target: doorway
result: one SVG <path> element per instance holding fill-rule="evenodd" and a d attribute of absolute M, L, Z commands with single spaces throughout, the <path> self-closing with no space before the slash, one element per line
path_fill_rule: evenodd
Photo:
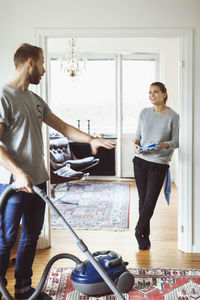
<path fill-rule="evenodd" d="M 153 42 L 149 39 L 124 39 L 118 38 L 114 39 L 82 38 L 76 39 L 76 43 L 79 50 L 78 54 L 82 59 L 80 63 L 84 62 L 85 66 L 81 73 L 74 77 L 70 77 L 67 68 L 67 57 L 70 53 L 70 49 L 66 47 L 70 42 L 71 38 L 49 38 L 47 41 L 47 48 L 48 60 L 47 65 L 48 75 L 48 100 L 52 110 L 60 117 L 76 127 L 95 136 L 117 139 L 116 158 L 115 169 L 112 173 L 119 177 L 133 178 L 132 161 L 133 157 L 132 142 L 133 136 L 136 129 L 139 113 L 143 108 L 150 105 L 148 98 L 148 93 L 149 85 L 155 81 L 163 81 L 167 85 L 169 97 L 168 105 L 178 112 L 178 78 L 179 74 L 178 70 L 179 62 L 180 44 L 178 39 L 155 39 Z M 177 159 L 173 159 L 171 170 L 173 180 L 178 186 L 177 165 Z M 120 78 L 119 82 L 116 78 Z"/>
<path fill-rule="evenodd" d="M 157 28 L 153 29 L 138 29 L 134 28 L 122 29 L 115 29 L 111 28 L 103 29 L 76 29 L 78 28 L 46 29 L 38 28 L 36 31 L 36 43 L 46 50 L 47 50 L 47 41 L 49 37 L 57 37 L 61 38 L 66 37 L 75 37 L 94 38 L 94 36 L 100 39 L 103 37 L 108 39 L 112 37 L 117 37 L 130 39 L 147 38 L 151 39 L 151 41 L 158 38 L 178 38 L 180 42 L 180 79 L 179 83 L 180 89 L 179 99 L 181 99 L 180 106 L 180 115 L 182 119 L 182 124 L 180 135 L 180 146 L 181 150 L 179 153 L 179 201 L 182 204 L 179 209 L 178 231 L 179 249 L 188 252 L 192 252 L 192 155 L 188 146 L 192 144 L 192 40 L 193 42 L 192 30 L 188 29 L 175 29 L 171 28 L 167 29 L 161 29 Z M 47 80 L 46 83 L 42 83 L 38 92 L 42 97 L 47 99 Z M 126 44 L 122 43 L 122 49 Z"/>

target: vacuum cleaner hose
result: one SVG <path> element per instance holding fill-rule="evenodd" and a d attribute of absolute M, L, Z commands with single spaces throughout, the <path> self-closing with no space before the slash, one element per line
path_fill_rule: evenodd
<path fill-rule="evenodd" d="M 49 272 L 53 264 L 57 261 L 61 259 L 69 259 L 73 260 L 76 264 L 81 266 L 83 263 L 75 256 L 71 254 L 66 253 L 63 253 L 53 256 L 47 264 L 44 270 L 39 283 L 38 286 L 35 291 L 31 296 L 31 297 L 27 299 L 31 300 L 36 299 L 41 291 L 42 291 L 43 287 Z M 3 281 L 0 277 L 0 291 L 5 298 L 7 300 L 12 300 L 14 299 L 9 292 L 5 286 Z"/>
<path fill-rule="evenodd" d="M 81 265 L 83 264 L 81 260 L 75 256 L 71 254 L 66 253 L 63 253 L 53 256 L 47 264 L 44 270 L 39 283 L 38 286 L 35 291 L 31 296 L 29 299 L 30 300 L 36 299 L 40 292 L 41 292 L 47 277 L 52 265 L 58 260 L 63 259 L 70 259 L 74 261 L 77 265 Z"/>

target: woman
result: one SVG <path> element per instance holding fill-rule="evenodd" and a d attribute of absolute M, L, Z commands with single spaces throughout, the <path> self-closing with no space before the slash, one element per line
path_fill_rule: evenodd
<path fill-rule="evenodd" d="M 164 84 L 160 82 L 155 82 L 151 84 L 149 92 L 149 98 L 154 107 L 145 108 L 140 112 L 137 130 L 133 140 L 135 156 L 133 160 L 134 172 L 139 198 L 139 218 L 135 230 L 135 234 L 140 250 L 148 250 L 151 244 L 149 239 L 150 231 L 150 220 L 153 214 L 156 203 L 163 185 L 164 181 L 174 149 L 179 146 L 179 117 L 177 113 L 169 107 L 166 104 L 168 96 L 167 94 L 167 90 Z M 149 151 L 141 151 L 139 147 L 147 146 L 153 143 L 157 143 L 157 148 Z"/>

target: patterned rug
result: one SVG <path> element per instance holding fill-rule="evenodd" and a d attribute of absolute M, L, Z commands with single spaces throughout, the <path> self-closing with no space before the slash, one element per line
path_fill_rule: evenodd
<path fill-rule="evenodd" d="M 109 182 L 105 183 L 92 183 L 81 185 L 71 185 L 68 190 L 65 185 L 59 185 L 59 188 L 56 188 L 54 197 L 54 204 L 72 228 L 77 229 L 92 229 L 121 230 L 126 230 L 129 226 L 129 183 L 118 183 Z M 51 224 L 53 229 L 58 228 L 63 228 L 62 224 L 54 213 L 51 214 Z"/>
<path fill-rule="evenodd" d="M 129 269 L 133 274 L 135 278 L 135 283 L 132 289 L 128 294 L 124 294 L 125 300 L 140 300 L 144 299 L 155 300 L 161 299 L 170 300 L 194 300 L 200 299 L 200 270 L 187 269 L 183 270 L 181 269 L 177 270 L 173 269 Z M 70 274 L 72 269 L 68 268 L 52 268 L 50 272 L 44 288 L 44 291 L 50 295 L 53 300 L 89 300 L 112 300 L 116 299 L 113 295 L 102 297 L 90 297 L 82 295 L 81 293 L 73 289 L 70 280 Z"/>

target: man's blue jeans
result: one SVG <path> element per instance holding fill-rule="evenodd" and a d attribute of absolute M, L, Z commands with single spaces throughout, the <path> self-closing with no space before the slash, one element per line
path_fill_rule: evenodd
<path fill-rule="evenodd" d="M 15 288 L 25 288 L 31 285 L 32 270 L 32 266 L 36 250 L 38 238 L 41 232 L 43 226 L 45 207 L 45 202 L 36 194 L 30 194 L 20 191 L 14 192 L 8 200 L 4 212 L 0 216 L 0 275 L 6 284 L 7 283 L 5 277 L 9 262 L 11 250 L 16 240 L 21 219 L 22 223 L 21 233 L 16 260 L 15 272 L 16 284 Z M 46 182 L 37 186 L 46 191 Z"/>

